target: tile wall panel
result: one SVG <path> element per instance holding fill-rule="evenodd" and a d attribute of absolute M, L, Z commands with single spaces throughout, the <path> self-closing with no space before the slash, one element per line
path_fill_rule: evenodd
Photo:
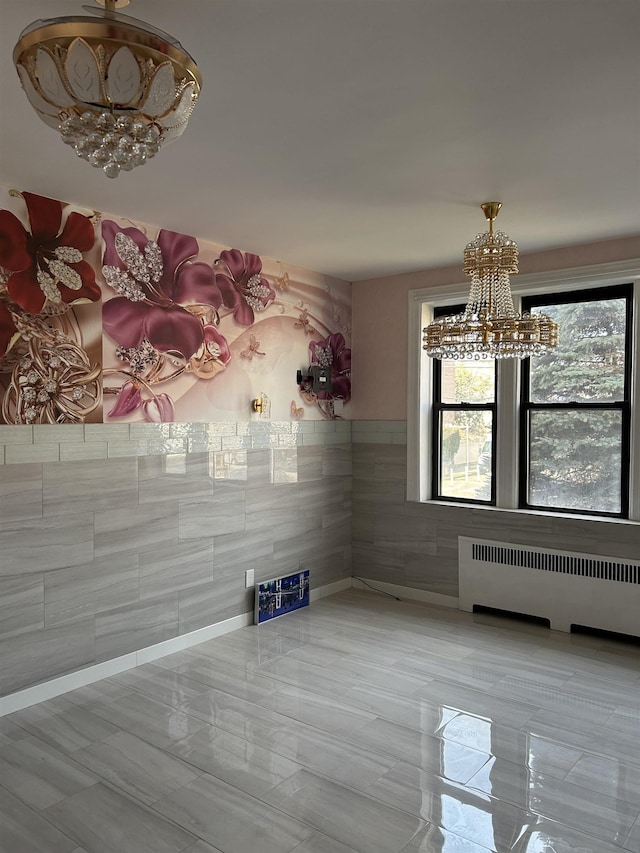
<path fill-rule="evenodd" d="M 231 495 L 225 494 L 203 498 L 198 501 L 179 501 L 179 536 L 180 540 L 206 538 L 227 533 L 244 531 L 246 524 L 246 501 L 243 489 Z"/>
<path fill-rule="evenodd" d="M 196 453 L 140 457 L 138 464 L 138 497 L 141 504 L 161 501 L 168 490 L 176 498 L 197 502 L 211 496 L 213 492 L 213 483 L 209 470 L 209 452 L 200 453 Z"/>
<path fill-rule="evenodd" d="M 173 594 L 115 609 L 99 614 L 95 617 L 95 653 L 97 661 L 104 661 L 177 636 L 178 632 L 178 594 Z"/>
<path fill-rule="evenodd" d="M 131 504 L 94 513 L 94 524 L 95 530 L 94 543 L 95 557 L 105 557 L 124 552 L 135 555 L 147 549 L 168 546 L 178 540 L 178 524 L 179 502 L 173 498 L 173 494 L 167 493 L 165 501 L 148 504 Z M 130 464 L 135 468 L 137 460 L 130 460 Z"/>
<path fill-rule="evenodd" d="M 0 519 L 5 522 L 42 517 L 43 512 L 42 481 L 42 465 L 36 463 L 17 466 L 9 465 L 3 467 L 0 479 Z"/>
<path fill-rule="evenodd" d="M 244 569 L 241 573 L 224 571 L 217 573 L 213 580 L 196 588 L 181 591 L 179 595 L 179 619 L 180 633 L 186 633 L 231 618 L 237 614 L 253 611 L 253 590 L 244 589 Z"/>
<path fill-rule="evenodd" d="M 458 536 L 464 536 L 574 551 L 636 559 L 640 558 L 640 525 L 601 520 L 510 512 L 444 504 L 406 502 L 407 449 L 406 444 L 406 425 L 402 422 L 363 421 L 352 424 L 353 511 L 352 516 L 352 575 L 455 597 L 458 593 Z"/>
<path fill-rule="evenodd" d="M 245 589 L 244 570 L 253 567 L 257 581 L 300 568 L 310 568 L 313 588 L 351 576 L 351 434 L 349 422 L 255 422 L 244 424 L 86 424 L 65 432 L 61 426 L 0 427 L 0 450 L 5 461 L 0 471 L 0 691 L 2 695 L 253 610 L 253 591 Z"/>
<path fill-rule="evenodd" d="M 234 533 L 224 534 L 216 537 L 214 543 L 214 563 L 216 571 L 232 571 L 254 568 L 256 576 L 267 577 L 273 574 L 274 535 L 270 528 L 260 528 L 256 530 L 246 531 L 240 536 Z M 251 565 L 247 567 L 247 554 L 251 555 Z"/>
<path fill-rule="evenodd" d="M 138 481 L 136 468 L 125 459 L 120 460 L 86 460 L 62 463 L 43 464 L 43 516 L 68 515 L 79 512 L 96 511 L 136 503 L 138 498 Z"/>
<path fill-rule="evenodd" d="M 45 627 L 75 622 L 81 619 L 108 612 L 116 608 L 132 604 L 138 601 L 139 575 L 137 555 L 133 556 L 127 554 L 95 559 L 89 563 L 72 567 L 44 572 Z"/>
<path fill-rule="evenodd" d="M 80 620 L 69 625 L 40 629 L 15 636 L 2 638 L 0 642 L 0 683 L 3 693 L 12 692 L 49 679 L 52 674 L 59 675 L 74 671 L 95 662 L 95 639 L 94 618 Z"/>
<path fill-rule="evenodd" d="M 93 514 L 86 512 L 75 512 L 71 514 L 44 518 L 26 518 L 11 522 L 0 521 L 0 576 L 23 575 L 27 573 L 41 573 L 45 568 L 49 570 L 84 564 L 91 561 L 94 553 L 93 534 Z"/>
<path fill-rule="evenodd" d="M 4 577 L 0 578 L 0 634 L 4 639 L 21 634 L 36 632 L 44 628 L 44 573 Z"/>
<path fill-rule="evenodd" d="M 213 541 L 208 538 L 203 540 L 181 541 L 172 545 L 146 549 L 138 555 L 139 563 L 139 599 L 142 601 L 154 599 L 164 594 L 174 594 L 183 590 L 197 587 L 213 579 L 214 569 L 214 558 Z"/>

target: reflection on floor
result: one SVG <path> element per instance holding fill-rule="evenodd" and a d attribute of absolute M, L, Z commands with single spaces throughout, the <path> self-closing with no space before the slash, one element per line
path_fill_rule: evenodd
<path fill-rule="evenodd" d="M 372 593 L 348 591 L 258 628 L 247 628 L 0 720 L 0 850 L 4 853 L 394 853 L 606 853 L 640 850 L 640 654 L 637 646 L 551 632 L 543 628 L 394 600 Z"/>

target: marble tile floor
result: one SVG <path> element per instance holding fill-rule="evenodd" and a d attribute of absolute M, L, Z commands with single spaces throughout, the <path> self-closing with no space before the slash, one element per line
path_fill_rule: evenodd
<path fill-rule="evenodd" d="M 500 618 L 394 600 L 374 593 L 350 590 L 259 628 L 249 627 L 0 719 L 0 853 L 495 853 L 640 853 L 640 647 L 611 640 L 564 634 Z"/>

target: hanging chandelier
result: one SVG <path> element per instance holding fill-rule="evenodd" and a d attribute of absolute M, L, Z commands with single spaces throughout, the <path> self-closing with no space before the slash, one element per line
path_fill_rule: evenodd
<path fill-rule="evenodd" d="M 519 314 L 514 308 L 509 276 L 518 272 L 518 245 L 502 232 L 493 230 L 493 224 L 502 205 L 498 202 L 488 202 L 480 205 L 489 223 L 489 231 L 479 235 L 466 246 L 464 254 L 464 273 L 472 278 L 468 301 L 463 313 L 436 319 L 423 329 L 423 348 L 430 357 L 441 359 L 522 358 L 542 355 L 557 347 L 559 340 L 559 326 L 553 319 L 543 314 Z"/>
<path fill-rule="evenodd" d="M 77 155 L 112 178 L 143 164 L 163 147 L 183 133 L 201 89 L 202 79 L 196 63 L 175 38 L 143 22 L 116 12 L 116 8 L 127 4 L 130 0 L 98 0 L 104 8 L 82 6 L 100 19 L 83 16 L 71 16 L 35 21 L 21 33 L 13 57 L 25 94 L 41 119 L 59 132 L 63 141 L 74 149 Z"/>

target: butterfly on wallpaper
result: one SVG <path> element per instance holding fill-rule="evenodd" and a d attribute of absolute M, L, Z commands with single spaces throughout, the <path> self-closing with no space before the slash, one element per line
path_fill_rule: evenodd
<path fill-rule="evenodd" d="M 312 334 L 316 332 L 316 330 L 310 323 L 308 316 L 308 311 L 305 307 L 299 316 L 298 320 L 294 322 L 294 327 L 304 329 L 305 334 Z"/>
<path fill-rule="evenodd" d="M 249 344 L 247 349 L 241 351 L 240 356 L 245 359 L 252 360 L 254 355 L 264 356 L 266 353 L 259 350 L 260 343 L 253 334 L 250 334 L 249 339 Z"/>
<path fill-rule="evenodd" d="M 288 290 L 290 279 L 289 274 L 284 269 L 281 263 L 279 261 L 280 267 L 280 275 L 275 277 L 275 282 L 280 291 Z"/>
<path fill-rule="evenodd" d="M 297 418 L 301 418 L 304 413 L 304 407 L 296 407 L 295 401 L 293 399 L 291 402 L 291 407 L 290 411 L 292 417 Z"/>

